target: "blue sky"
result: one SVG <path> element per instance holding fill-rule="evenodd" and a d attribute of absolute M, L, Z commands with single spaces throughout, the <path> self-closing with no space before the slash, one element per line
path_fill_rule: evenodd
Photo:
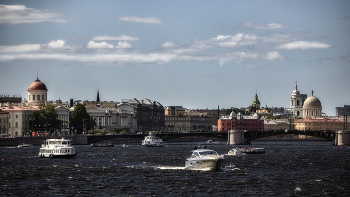
<path fill-rule="evenodd" d="M 257 91 L 261 103 L 270 107 L 289 107 L 289 100 L 297 80 L 299 92 L 311 95 L 311 90 L 321 100 L 324 113 L 334 116 L 336 107 L 350 104 L 349 78 L 350 68 L 350 1 L 202 1 L 162 1 L 158 0 L 142 1 L 11 1 L 1 1 L 0 10 L 0 95 L 20 95 L 27 99 L 27 89 L 37 76 L 49 89 L 48 100 L 95 100 L 99 88 L 101 101 L 119 101 L 130 98 L 147 98 L 158 101 L 164 105 L 181 105 L 186 108 L 199 109 L 210 108 L 248 107 L 252 102 Z"/>

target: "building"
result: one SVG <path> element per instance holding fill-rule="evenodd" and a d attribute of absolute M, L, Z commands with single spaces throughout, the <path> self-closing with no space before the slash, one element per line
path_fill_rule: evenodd
<path fill-rule="evenodd" d="M 235 112 L 233 110 L 230 115 L 222 116 L 220 118 L 217 122 L 218 132 L 228 132 L 230 130 L 236 129 L 237 127 L 237 116 Z"/>
<path fill-rule="evenodd" d="M 336 107 L 336 117 L 340 117 L 345 116 L 345 115 L 350 116 L 350 105 L 344 105 L 344 107 Z"/>
<path fill-rule="evenodd" d="M 10 136 L 8 134 L 8 126 L 9 120 L 8 122 L 9 116 L 9 112 L 2 111 L 2 109 L 0 109 L 0 135 L 1 139 L 2 137 L 6 137 Z"/>
<path fill-rule="evenodd" d="M 136 131 L 140 132 L 153 131 L 165 130 L 165 121 L 164 108 L 159 102 L 145 98 L 140 100 L 139 100 L 135 98 L 133 99 L 124 99 L 123 102 L 124 102 L 132 106 L 133 106 L 137 121 L 137 127 Z"/>
<path fill-rule="evenodd" d="M 189 132 L 199 130 L 203 131 L 210 132 L 213 130 L 212 124 L 212 120 L 213 116 L 210 114 L 205 113 L 201 113 L 197 111 L 189 110 L 186 109 L 181 106 L 166 106 L 165 108 L 164 106 L 165 112 L 165 130 L 168 131 Z"/>
<path fill-rule="evenodd" d="M 236 116 L 234 112 L 233 112 L 228 116 L 222 116 L 218 121 L 218 132 L 224 132 L 230 130 L 236 129 L 245 130 L 264 130 L 264 120 L 259 118 L 259 114 L 255 114 L 251 116 L 242 116 L 239 112 Z"/>
<path fill-rule="evenodd" d="M 305 118 L 303 119 L 295 119 L 294 121 L 295 129 L 298 130 L 303 131 L 307 130 L 311 131 L 315 130 L 334 131 L 343 130 L 344 126 L 344 122 L 338 119 L 320 118 Z"/>
<path fill-rule="evenodd" d="M 303 101 L 300 93 L 298 89 L 297 88 L 297 84 L 295 84 L 295 89 L 292 93 L 290 100 L 290 113 L 292 114 L 296 117 L 302 117 L 303 115 Z"/>
<path fill-rule="evenodd" d="M 303 116 L 306 117 L 322 117 L 322 106 L 320 101 L 317 97 L 313 96 L 313 89 L 312 92 L 311 96 L 306 99 L 303 106 Z"/>
<path fill-rule="evenodd" d="M 3 111 L 8 113 L 6 133 L 7 137 L 26 136 L 30 136 L 33 131 L 37 131 L 35 125 L 30 128 L 31 114 L 33 112 L 39 110 L 39 104 L 48 104 L 47 99 L 47 94 L 48 90 L 45 84 L 37 78 L 28 88 L 28 97 L 27 102 L 22 102 L 24 101 L 19 102 L 16 100 L 7 104 L 5 107 L 4 104 L 1 104 Z M 69 109 L 64 109 L 58 105 L 56 105 L 56 110 L 58 114 L 58 120 L 64 120 L 63 126 L 61 131 L 55 131 L 57 134 L 62 132 L 66 133 L 69 132 L 68 122 L 69 122 Z"/>
<path fill-rule="evenodd" d="M 264 130 L 270 131 L 273 130 L 281 130 L 290 129 L 290 123 L 288 121 L 280 120 L 282 121 L 272 120 L 265 120 L 264 123 Z"/>

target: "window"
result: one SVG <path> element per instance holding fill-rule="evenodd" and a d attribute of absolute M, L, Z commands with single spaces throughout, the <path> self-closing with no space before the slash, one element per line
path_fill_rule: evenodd
<path fill-rule="evenodd" d="M 43 94 L 42 96 L 42 100 L 45 100 L 45 98 Z"/>
<path fill-rule="evenodd" d="M 299 106 L 299 101 L 300 103 L 299 99 L 297 102 L 297 106 Z"/>
<path fill-rule="evenodd" d="M 35 95 L 33 95 L 33 102 L 35 99 Z"/>
<path fill-rule="evenodd" d="M 292 99 L 291 104 L 293 107 L 293 101 Z"/>
<path fill-rule="evenodd" d="M 15 123 L 15 128 L 18 128 L 18 122 Z"/>
<path fill-rule="evenodd" d="M 40 95 L 37 95 L 38 99 L 39 101 L 40 99 Z"/>
<path fill-rule="evenodd" d="M 11 128 L 11 123 L 7 123 L 9 124 L 9 128 Z"/>
<path fill-rule="evenodd" d="M 18 115 L 16 115 L 16 118 L 18 118 Z"/>

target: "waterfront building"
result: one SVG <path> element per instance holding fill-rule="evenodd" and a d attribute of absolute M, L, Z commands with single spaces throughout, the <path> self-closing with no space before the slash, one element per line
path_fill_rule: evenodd
<path fill-rule="evenodd" d="M 213 130 L 212 125 L 212 115 L 210 114 L 205 113 L 201 113 L 197 111 L 191 110 L 186 109 L 181 106 L 166 106 L 164 107 L 165 111 L 165 130 L 168 131 L 189 132 L 199 130 L 203 131 L 210 132 Z"/>
<path fill-rule="evenodd" d="M 35 125 L 30 128 L 31 114 L 33 112 L 39 110 L 39 105 L 43 103 L 45 105 L 49 104 L 53 104 L 58 114 L 58 120 L 65 120 L 62 126 L 64 126 L 63 130 L 56 132 L 58 133 L 65 132 L 63 133 L 69 132 L 68 121 L 69 123 L 69 110 L 62 107 L 60 107 L 59 103 L 47 102 L 47 94 L 48 90 L 46 85 L 37 78 L 34 82 L 29 85 L 28 90 L 28 95 L 27 102 L 18 102 L 18 99 L 13 100 L 13 102 L 9 102 L 6 107 L 2 102 L 1 105 L 3 111 L 8 113 L 7 132 L 8 137 L 25 136 L 30 136 L 32 131 L 37 131 L 37 128 L 35 128 Z M 5 96 L 3 100 L 7 99 Z"/>
<path fill-rule="evenodd" d="M 273 130 L 281 130 L 290 129 L 290 123 L 288 121 L 282 120 L 264 120 L 264 130 L 270 131 Z"/>
<path fill-rule="evenodd" d="M 294 121 L 295 129 L 298 130 L 303 131 L 308 130 L 312 131 L 315 130 L 334 131 L 343 130 L 344 124 L 344 122 L 336 118 L 332 119 L 328 118 L 313 118 L 307 117 L 309 118 L 299 119 L 295 119 Z"/>
<path fill-rule="evenodd" d="M 239 112 L 236 116 L 234 112 L 229 115 L 231 116 L 222 116 L 218 121 L 218 132 L 222 132 L 235 129 L 246 130 L 264 130 L 264 120 L 260 118 L 259 119 L 259 115 L 255 113 L 254 115 L 248 116 L 244 116 L 240 113 Z"/>
<path fill-rule="evenodd" d="M 139 100 L 135 98 L 133 99 L 123 99 L 123 103 L 126 103 L 132 106 L 133 106 L 137 121 L 137 127 L 136 131 L 140 132 L 153 131 L 165 130 L 165 117 L 164 108 L 159 102 L 145 98 L 140 100 Z"/>
<path fill-rule="evenodd" d="M 3 137 L 8 137 L 8 126 L 9 112 L 2 111 L 2 109 L 0 109 L 0 135 L 1 139 Z"/>
<path fill-rule="evenodd" d="M 227 131 L 232 130 L 236 128 L 237 128 L 237 116 L 235 112 L 233 111 L 229 114 L 231 115 L 221 116 L 218 120 L 217 122 L 218 132 L 229 132 Z"/>

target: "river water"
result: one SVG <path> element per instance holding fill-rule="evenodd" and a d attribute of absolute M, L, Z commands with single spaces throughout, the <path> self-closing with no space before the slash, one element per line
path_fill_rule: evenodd
<path fill-rule="evenodd" d="M 265 148 L 267 154 L 235 156 L 225 155 L 225 169 L 216 171 L 200 170 L 185 170 L 184 165 L 185 160 L 194 146 L 200 143 L 171 143 L 159 148 L 145 148 L 138 144 L 117 145 L 113 147 L 91 147 L 87 145 L 81 145 L 75 146 L 78 155 L 73 159 L 54 159 L 37 157 L 39 146 L 31 148 L 0 147 L 0 196 L 16 196 L 20 195 L 33 196 L 350 196 L 350 147 L 334 147 L 331 142 L 320 141 L 316 142 L 284 141 L 252 141 L 252 145 L 230 146 L 222 142 L 207 144 L 208 148 L 215 150 L 220 154 L 226 154 L 232 147 L 260 147 Z"/>

